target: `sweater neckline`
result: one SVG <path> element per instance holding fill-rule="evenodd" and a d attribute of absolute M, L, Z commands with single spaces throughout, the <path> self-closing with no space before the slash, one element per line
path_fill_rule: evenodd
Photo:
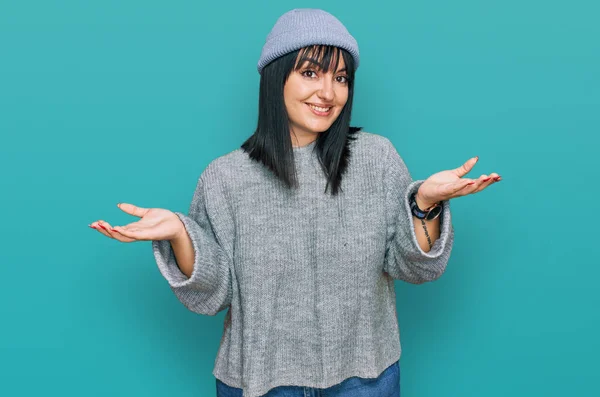
<path fill-rule="evenodd" d="M 316 138 L 315 140 L 308 144 L 303 146 L 292 147 L 293 149 L 294 154 L 301 154 L 306 153 L 312 150 L 316 144 Z"/>

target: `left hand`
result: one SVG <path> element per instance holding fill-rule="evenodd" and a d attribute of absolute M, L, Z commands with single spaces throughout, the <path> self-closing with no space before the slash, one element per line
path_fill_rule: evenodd
<path fill-rule="evenodd" d="M 419 188 L 416 197 L 417 204 L 422 209 L 428 208 L 440 201 L 475 193 L 480 191 L 492 184 L 501 180 L 500 176 L 496 173 L 489 174 L 489 176 L 484 174 L 475 180 L 467 178 L 461 178 L 471 170 L 478 160 L 478 157 L 470 159 L 458 168 L 439 172 L 428 177 Z"/>

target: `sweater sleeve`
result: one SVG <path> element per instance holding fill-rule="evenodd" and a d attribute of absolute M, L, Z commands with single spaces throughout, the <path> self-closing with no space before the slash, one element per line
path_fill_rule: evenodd
<path fill-rule="evenodd" d="M 221 237 L 231 229 L 233 223 L 221 183 L 207 183 L 206 178 L 215 182 L 219 180 L 212 175 L 212 170 L 207 169 L 198 180 L 189 210 L 189 216 L 179 212 L 174 212 L 181 220 L 193 244 L 194 256 L 193 272 L 190 278 L 183 274 L 177 264 L 174 252 L 168 240 L 160 240 L 152 242 L 154 256 L 161 273 L 168 282 L 170 287 L 179 300 L 190 310 L 198 314 L 215 315 L 230 305 L 232 294 L 230 266 L 232 262 L 231 257 L 232 239 L 227 239 L 231 244 L 223 244 Z"/>
<path fill-rule="evenodd" d="M 413 181 L 409 172 L 404 162 L 391 142 L 388 140 L 388 154 L 384 174 L 384 182 L 387 228 L 387 241 L 384 265 L 384 269 L 392 278 L 406 281 L 415 284 L 419 284 L 439 278 L 445 270 L 449 259 L 453 244 L 454 232 L 451 222 L 451 216 L 449 200 L 445 200 L 441 202 L 443 210 L 440 216 L 440 236 L 434 243 L 428 252 L 423 251 L 418 242 L 415 231 L 415 219 L 410 210 L 409 199 L 412 194 L 416 192 L 424 180 Z M 421 221 L 417 221 L 419 226 Z"/>

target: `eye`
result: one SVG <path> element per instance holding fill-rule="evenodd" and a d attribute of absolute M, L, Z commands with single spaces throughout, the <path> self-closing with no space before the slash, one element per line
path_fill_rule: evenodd
<path fill-rule="evenodd" d="M 341 75 L 343 76 L 337 76 L 336 79 L 339 83 L 346 84 L 348 83 L 348 78 L 349 77 Z"/>
<path fill-rule="evenodd" d="M 300 73 L 302 74 L 302 75 L 309 78 L 316 77 L 316 72 L 314 70 L 308 69 Z"/>

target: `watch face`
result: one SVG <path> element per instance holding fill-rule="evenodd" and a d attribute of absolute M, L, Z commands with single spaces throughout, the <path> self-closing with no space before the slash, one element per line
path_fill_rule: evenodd
<path fill-rule="evenodd" d="M 437 206 L 430 211 L 427 217 L 428 220 L 432 220 L 436 218 L 441 212 L 443 209 L 443 207 L 441 206 Z"/>

